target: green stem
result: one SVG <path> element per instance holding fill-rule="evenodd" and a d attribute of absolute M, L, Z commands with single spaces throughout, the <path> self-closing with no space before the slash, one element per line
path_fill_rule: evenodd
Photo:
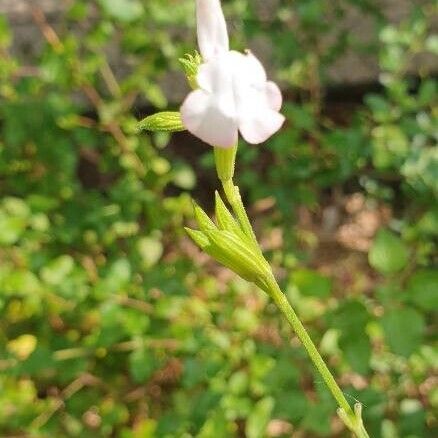
<path fill-rule="evenodd" d="M 349 416 L 354 417 L 353 411 L 343 394 L 316 347 L 300 320 L 296 313 L 281 290 L 273 275 L 266 283 L 268 289 L 266 291 L 272 298 L 294 330 L 308 353 L 312 361 L 324 380 L 338 404 Z"/>
<path fill-rule="evenodd" d="M 358 408 L 353 411 L 335 380 L 333 376 L 319 352 L 299 318 L 284 294 L 281 290 L 274 276 L 272 275 L 263 282 L 259 286 L 268 293 L 294 330 L 307 352 L 310 358 L 326 384 L 339 406 L 338 414 L 347 427 L 355 434 L 357 438 L 370 438 L 363 424 L 361 416 L 361 408 L 359 403 Z"/>
<path fill-rule="evenodd" d="M 281 290 L 272 272 L 267 278 L 260 279 L 256 284 L 271 296 L 277 306 L 284 315 L 302 343 L 316 368 L 322 377 L 339 406 L 338 415 L 349 429 L 355 434 L 357 438 L 370 438 L 362 422 L 362 413 L 360 403 L 356 404 L 354 412 L 345 397 L 319 352 L 299 318 L 284 294 Z M 254 241 L 256 246 L 261 254 L 258 243 L 242 201 L 238 187 L 234 185 L 233 180 L 222 181 L 223 188 L 227 198 L 242 227 L 243 231 Z"/>

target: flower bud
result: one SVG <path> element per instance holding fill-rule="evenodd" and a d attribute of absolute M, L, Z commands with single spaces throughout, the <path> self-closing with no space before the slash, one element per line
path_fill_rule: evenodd
<path fill-rule="evenodd" d="M 182 122 L 180 112 L 160 112 L 152 115 L 145 118 L 137 124 L 137 131 L 143 131 L 143 130 L 155 132 L 160 131 L 173 132 L 184 131 L 185 128 Z"/>
<path fill-rule="evenodd" d="M 253 252 L 239 237 L 232 233 L 227 231 L 209 230 L 204 233 L 212 244 L 204 250 L 217 260 L 232 270 L 246 280 L 253 282 L 262 277 L 269 275 L 269 267 L 264 259 Z"/>
<path fill-rule="evenodd" d="M 197 77 L 198 69 L 202 62 L 202 58 L 197 51 L 194 55 L 186 54 L 185 58 L 180 58 L 179 61 L 182 65 L 187 78 L 189 84 L 193 90 L 198 89 Z"/>

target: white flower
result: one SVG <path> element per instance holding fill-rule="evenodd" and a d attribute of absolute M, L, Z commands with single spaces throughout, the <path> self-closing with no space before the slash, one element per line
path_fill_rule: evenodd
<path fill-rule="evenodd" d="M 267 80 L 266 72 L 257 58 L 249 51 L 244 54 L 230 50 L 226 24 L 219 0 L 196 0 L 198 45 L 204 62 L 199 68 L 197 79 L 199 88 L 188 95 L 181 108 L 181 115 L 184 126 L 193 134 L 212 146 L 228 148 L 237 145 L 239 131 L 248 143 L 258 144 L 263 142 L 280 129 L 285 119 L 279 112 L 282 104 L 282 96 L 279 88 L 275 83 Z"/>

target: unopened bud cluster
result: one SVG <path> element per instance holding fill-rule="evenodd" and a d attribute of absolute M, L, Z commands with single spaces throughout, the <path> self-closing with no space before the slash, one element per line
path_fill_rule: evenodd
<path fill-rule="evenodd" d="M 271 272 L 269 265 L 250 236 L 245 233 L 240 225 L 227 208 L 218 193 L 216 191 L 216 201 L 215 205 L 216 221 L 216 225 L 198 205 L 194 204 L 194 211 L 199 230 L 194 230 L 186 227 L 187 233 L 196 244 L 205 252 L 215 259 L 215 260 L 233 271 L 245 280 L 256 283 L 264 280 Z"/>

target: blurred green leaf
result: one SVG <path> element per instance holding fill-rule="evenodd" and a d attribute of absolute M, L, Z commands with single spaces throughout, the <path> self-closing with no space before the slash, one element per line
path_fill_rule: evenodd
<path fill-rule="evenodd" d="M 129 366 L 131 375 L 135 383 L 145 383 L 152 374 L 155 368 L 156 364 L 155 358 L 151 352 L 143 348 L 139 348 L 132 352 L 129 357 Z"/>
<path fill-rule="evenodd" d="M 137 0 L 98 0 L 98 2 L 102 7 L 107 14 L 112 17 L 123 22 L 130 22 L 139 18 L 140 18 L 143 13 L 143 7 L 141 3 Z"/>
<path fill-rule="evenodd" d="M 41 276 L 44 281 L 51 285 L 58 285 L 63 282 L 66 278 L 72 271 L 74 267 L 74 261 L 72 257 L 68 255 L 63 255 L 54 260 L 50 263 L 45 266 L 41 271 Z"/>
<path fill-rule="evenodd" d="M 330 279 L 318 273 L 318 272 L 306 269 L 296 270 L 292 275 L 292 280 L 302 294 L 306 296 L 315 296 L 321 298 L 325 298 L 329 296 L 332 288 L 332 283 Z"/>
<path fill-rule="evenodd" d="M 258 401 L 253 410 L 249 416 L 247 422 L 245 429 L 246 436 L 249 438 L 261 438 L 266 436 L 266 430 L 268 423 L 270 419 L 271 413 L 274 407 L 274 398 L 268 397 Z"/>
<path fill-rule="evenodd" d="M 409 255 L 407 247 L 399 237 L 387 230 L 380 230 L 375 238 L 369 253 L 369 261 L 371 266 L 383 274 L 391 274 L 402 270 L 407 264 Z"/>
<path fill-rule="evenodd" d="M 196 176 L 192 169 L 188 166 L 184 165 L 180 165 L 175 167 L 172 178 L 175 185 L 185 190 L 190 190 L 194 188 L 196 183 Z"/>
<path fill-rule="evenodd" d="M 424 317 L 417 311 L 411 308 L 390 309 L 382 318 L 382 324 L 385 334 L 386 339 L 392 351 L 403 356 L 408 357 L 416 350 L 418 349 L 421 343 L 424 331 L 425 325 Z"/>
<path fill-rule="evenodd" d="M 163 253 L 163 246 L 159 238 L 153 237 L 144 237 L 139 239 L 137 245 L 138 250 L 142 258 L 144 266 L 147 268 L 149 268 L 156 264 L 160 259 Z"/>
<path fill-rule="evenodd" d="M 438 308 L 438 272 L 435 270 L 421 270 L 423 271 L 416 272 L 409 280 L 407 288 L 408 296 L 409 300 L 417 305 L 422 309 L 431 311 Z"/>

